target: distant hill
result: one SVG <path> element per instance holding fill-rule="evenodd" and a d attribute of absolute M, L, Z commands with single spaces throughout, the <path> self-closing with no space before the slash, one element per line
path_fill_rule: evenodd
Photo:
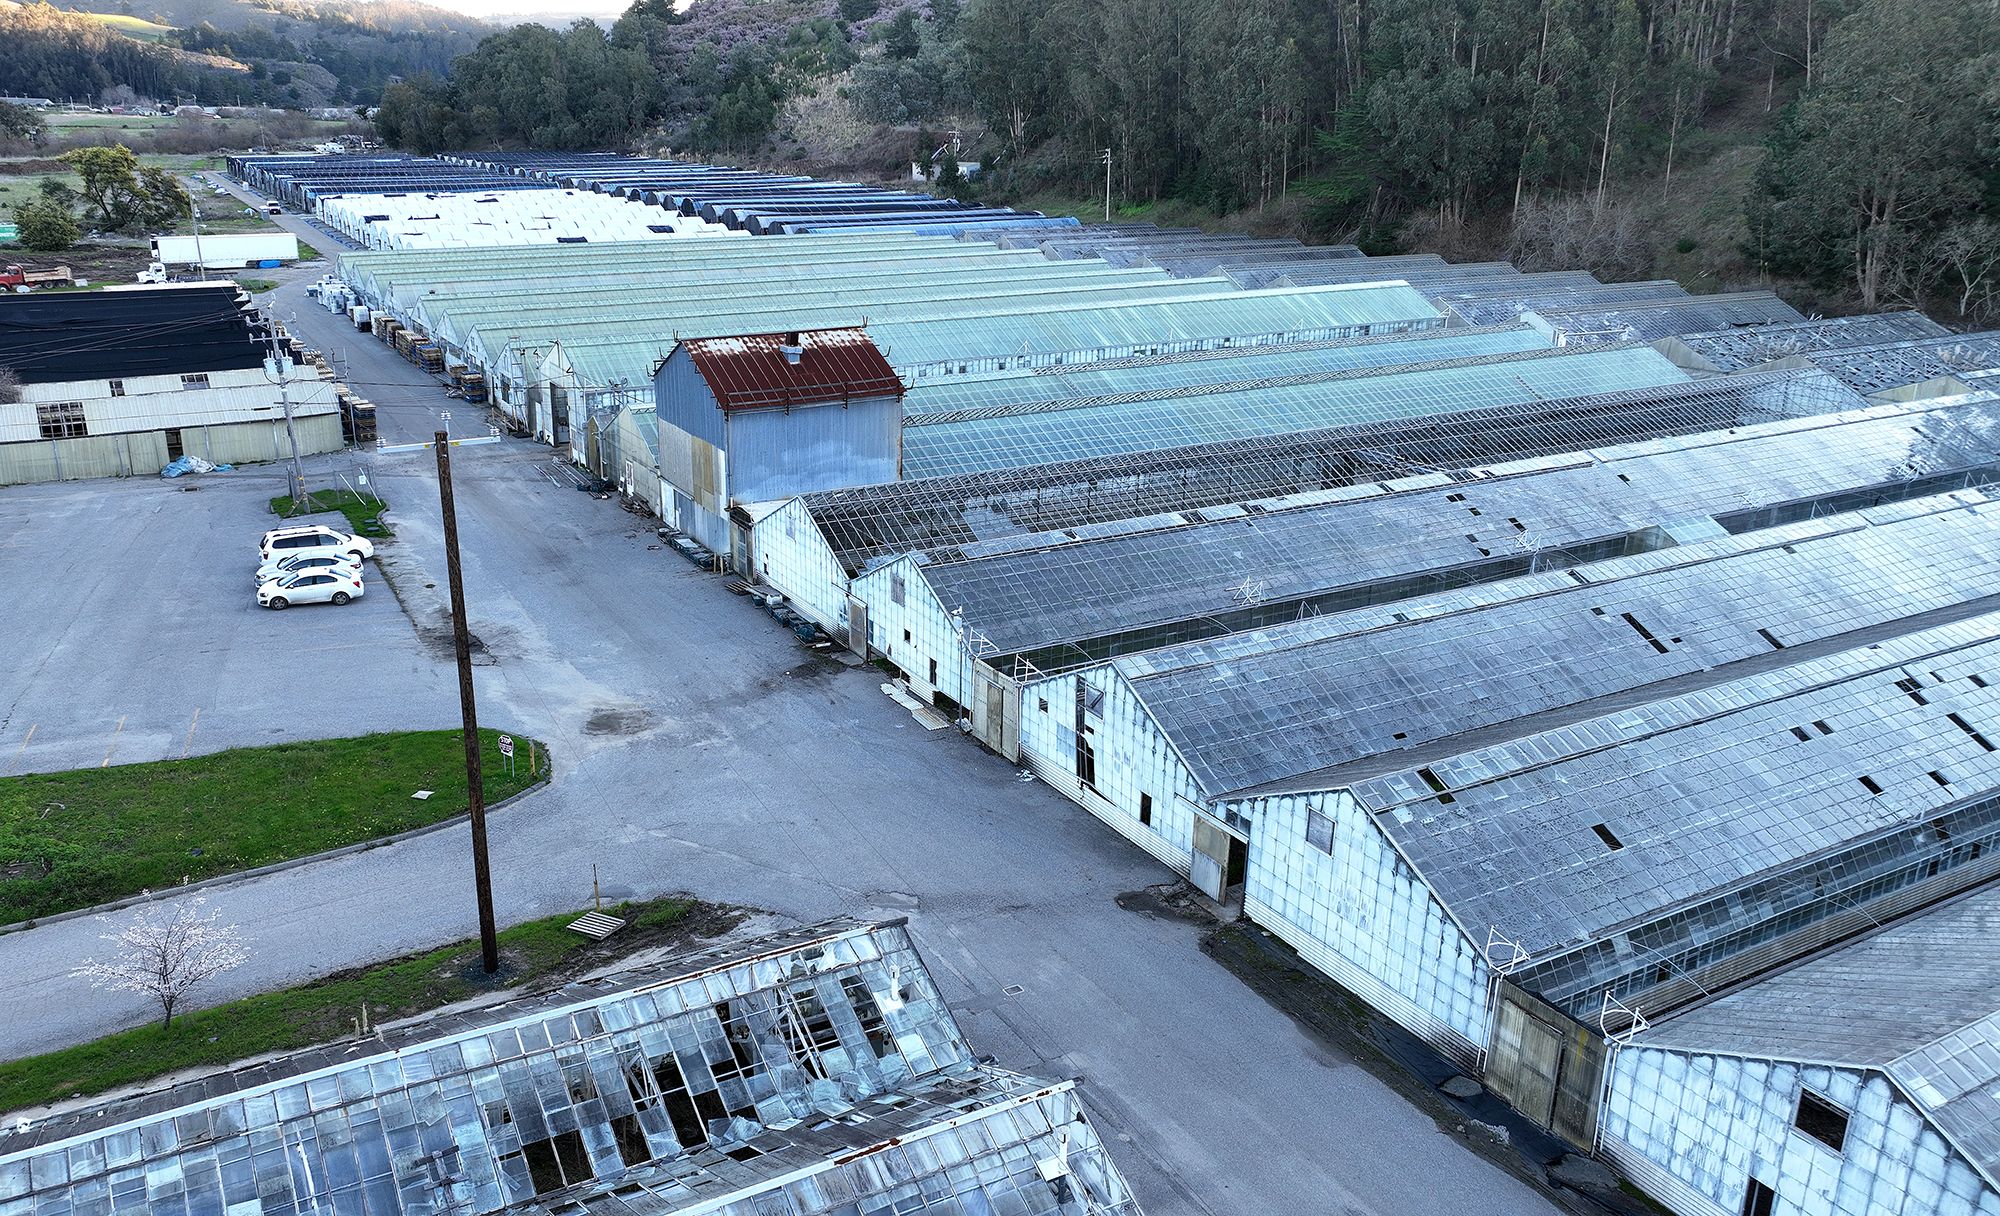
<path fill-rule="evenodd" d="M 467 51 L 494 28 L 476 19 L 412 0 L 71 0 L 65 9 L 0 0 L 0 92 L 92 101 L 114 85 L 125 85 L 143 96 L 162 99 L 193 97 L 208 103 L 252 102 L 291 107 L 372 104 L 389 81 L 422 73 L 444 74 L 453 57 Z"/>

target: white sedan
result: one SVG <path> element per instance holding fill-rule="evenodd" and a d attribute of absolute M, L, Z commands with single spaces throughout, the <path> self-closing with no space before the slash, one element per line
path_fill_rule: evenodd
<path fill-rule="evenodd" d="M 350 554 L 321 551 L 312 551 L 284 557 L 276 557 L 258 566 L 253 583 L 258 585 L 296 573 L 317 569 L 360 578 L 360 565 Z"/>
<path fill-rule="evenodd" d="M 263 583 L 257 588 L 257 601 L 260 606 L 275 609 L 283 609 L 295 603 L 330 602 L 337 605 L 343 605 L 364 595 L 364 587 L 359 571 L 308 570 Z"/>

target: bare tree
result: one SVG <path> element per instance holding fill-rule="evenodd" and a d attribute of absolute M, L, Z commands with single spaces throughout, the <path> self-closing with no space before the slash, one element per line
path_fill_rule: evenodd
<path fill-rule="evenodd" d="M 1945 229 L 1936 243 L 1936 257 L 1949 271 L 1958 295 L 1958 312 L 1964 319 L 1983 322 L 1995 311 L 1996 299 L 2000 299 L 2000 222 L 1981 219 L 1956 223 Z"/>
<path fill-rule="evenodd" d="M 1640 208 L 1613 198 L 1599 206 L 1579 194 L 1525 199 L 1517 211 L 1507 249 L 1507 257 L 1525 271 L 1585 268 L 1608 281 L 1638 279 L 1651 268 L 1653 257 L 1645 215 Z"/>
<path fill-rule="evenodd" d="M 20 377 L 12 368 L 0 365 L 0 404 L 16 404 L 22 399 L 22 383 Z"/>
<path fill-rule="evenodd" d="M 164 1013 L 163 1028 L 169 1027 L 180 1000 L 193 987 L 221 973 L 242 965 L 249 958 L 235 925 L 218 925 L 219 912 L 205 912 L 206 899 L 199 897 L 177 905 L 149 905 L 122 928 L 99 936 L 116 950 L 107 962 L 88 958 L 70 974 L 88 980 L 94 989 L 140 993 L 157 1000 Z"/>

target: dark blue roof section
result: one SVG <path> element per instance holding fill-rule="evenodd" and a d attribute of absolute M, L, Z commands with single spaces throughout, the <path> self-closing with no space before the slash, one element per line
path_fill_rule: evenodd
<path fill-rule="evenodd" d="M 339 194 L 427 194 L 477 192 L 547 188 L 547 182 L 529 181 L 484 169 L 400 153 L 377 154 L 233 156 L 227 161 L 230 175 L 264 194 L 301 210 L 309 210 L 317 199 Z"/>
<path fill-rule="evenodd" d="M 267 349 L 235 285 L 225 285 L 144 290 L 0 296 L 0 366 L 14 371 L 23 383 L 47 383 L 243 369 L 261 366 Z"/>

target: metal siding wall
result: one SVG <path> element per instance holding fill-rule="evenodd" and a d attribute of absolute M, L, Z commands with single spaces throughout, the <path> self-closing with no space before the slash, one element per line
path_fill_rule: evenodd
<path fill-rule="evenodd" d="M 711 392 L 684 348 L 677 347 L 662 364 L 654 378 L 654 395 L 657 417 L 663 425 L 668 424 L 719 447 L 725 443 L 722 415 Z"/>
<path fill-rule="evenodd" d="M 899 475 L 898 450 L 902 418 L 900 403 L 890 398 L 872 398 L 846 405 L 826 405 L 789 410 L 758 410 L 730 414 L 726 422 L 730 473 L 726 488 L 730 503 L 768 501 L 816 491 L 897 481 Z"/>
<path fill-rule="evenodd" d="M 245 464 L 289 459 L 291 450 L 284 424 L 282 419 L 275 421 L 182 428 L 182 450 L 216 463 Z M 295 418 L 294 427 L 301 455 L 340 450 L 344 445 L 339 418 L 335 414 L 308 418 Z"/>
<path fill-rule="evenodd" d="M 155 475 L 167 462 L 165 439 L 158 431 L 0 444 L 0 485 L 118 476 Z"/>

